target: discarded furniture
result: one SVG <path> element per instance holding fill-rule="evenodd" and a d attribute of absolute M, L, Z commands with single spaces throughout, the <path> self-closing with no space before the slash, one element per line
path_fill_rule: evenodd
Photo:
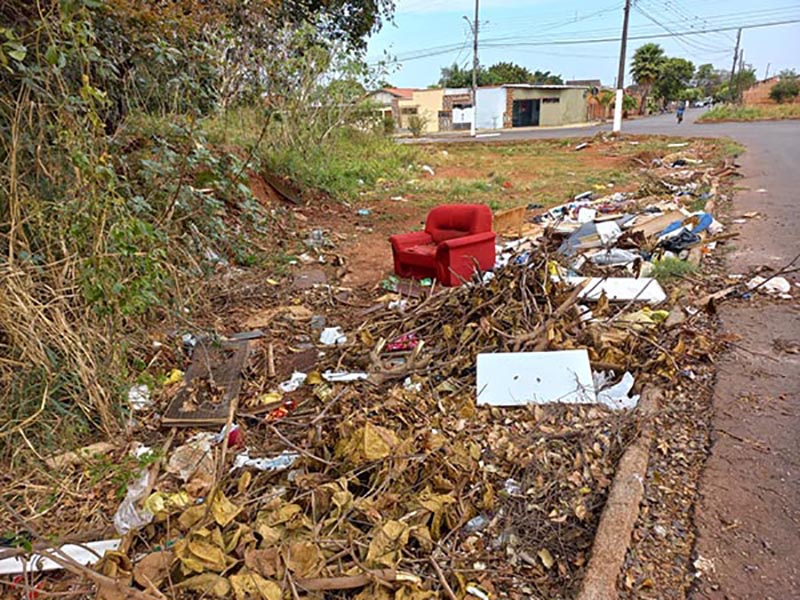
<path fill-rule="evenodd" d="M 418 279 L 434 277 L 444 286 L 459 286 L 464 280 L 469 280 L 476 269 L 487 270 L 493 268 L 495 261 L 495 234 L 492 230 L 492 213 L 487 205 L 442 205 L 435 208 L 428 214 L 424 231 L 395 235 L 390 237 L 393 252 L 395 273 L 400 277 Z"/>

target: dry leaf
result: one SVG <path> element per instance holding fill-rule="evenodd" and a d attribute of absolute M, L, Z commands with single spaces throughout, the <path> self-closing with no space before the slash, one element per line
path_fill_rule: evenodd
<path fill-rule="evenodd" d="M 220 598 L 227 598 L 230 594 L 231 586 L 227 579 L 219 575 L 212 573 L 204 573 L 189 578 L 175 585 L 175 589 L 180 590 L 187 590 L 202 593 L 200 594 L 214 596 Z"/>
<path fill-rule="evenodd" d="M 553 557 L 547 548 L 541 548 L 537 554 L 542 562 L 546 569 L 550 569 L 554 564 L 555 562 Z"/>
<path fill-rule="evenodd" d="M 175 557 L 174 552 L 170 550 L 151 553 L 147 555 L 134 566 L 133 573 L 133 578 L 141 587 L 146 588 L 151 585 L 157 589 L 167 576 Z"/>
<path fill-rule="evenodd" d="M 240 513 L 242 509 L 234 504 L 220 491 L 216 495 L 211 506 L 211 512 L 214 517 L 216 522 L 221 526 L 224 527 L 234 520 L 236 516 Z"/>
<path fill-rule="evenodd" d="M 303 578 L 316 576 L 324 565 L 324 557 L 320 549 L 314 544 L 310 542 L 297 542 L 290 545 L 284 554 L 284 560 L 288 569 L 296 575 Z"/>
<path fill-rule="evenodd" d="M 244 567 L 239 573 L 230 577 L 229 580 L 237 600 L 282 600 L 282 592 L 280 587 L 275 582 L 267 580 L 260 575 Z"/>
<path fill-rule="evenodd" d="M 369 566 L 376 566 L 381 565 L 394 568 L 399 560 L 400 552 L 408 542 L 409 534 L 409 526 L 405 523 L 394 520 L 390 520 L 383 524 L 374 535 L 370 543 L 366 560 Z"/>

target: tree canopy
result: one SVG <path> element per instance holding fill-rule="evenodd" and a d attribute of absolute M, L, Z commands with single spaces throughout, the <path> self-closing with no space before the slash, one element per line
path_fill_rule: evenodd
<path fill-rule="evenodd" d="M 564 84 L 560 76 L 547 71 L 536 70 L 532 71 L 526 67 L 512 62 L 498 62 L 488 67 L 480 66 L 477 72 L 477 82 L 479 86 L 486 86 L 508 84 Z M 462 67 L 455 63 L 450 66 L 442 68 L 440 77 L 436 85 L 450 88 L 468 87 L 472 86 L 472 69 Z"/>

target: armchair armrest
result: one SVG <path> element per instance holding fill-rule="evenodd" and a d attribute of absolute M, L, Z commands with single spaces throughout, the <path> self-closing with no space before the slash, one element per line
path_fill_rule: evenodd
<path fill-rule="evenodd" d="M 494 242 L 497 233 L 490 231 L 470 235 L 452 239 L 441 242 L 437 247 L 437 253 L 443 249 L 453 250 L 476 244 L 481 244 L 489 241 Z"/>
<path fill-rule="evenodd" d="M 397 234 L 390 237 L 389 240 L 394 248 L 401 249 L 419 245 L 423 245 L 432 243 L 433 239 L 427 232 L 421 231 L 402 234 Z"/>

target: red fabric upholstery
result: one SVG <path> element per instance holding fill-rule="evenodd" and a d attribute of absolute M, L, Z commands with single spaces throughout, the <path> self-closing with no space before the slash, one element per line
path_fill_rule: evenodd
<path fill-rule="evenodd" d="M 393 252 L 395 272 L 399 277 L 421 279 L 433 276 L 445 286 L 456 286 L 470 279 L 477 266 L 482 270 L 492 269 L 495 261 L 495 234 L 492 230 L 492 212 L 486 205 L 443 205 L 432 209 L 427 217 L 425 231 L 390 236 Z"/>

